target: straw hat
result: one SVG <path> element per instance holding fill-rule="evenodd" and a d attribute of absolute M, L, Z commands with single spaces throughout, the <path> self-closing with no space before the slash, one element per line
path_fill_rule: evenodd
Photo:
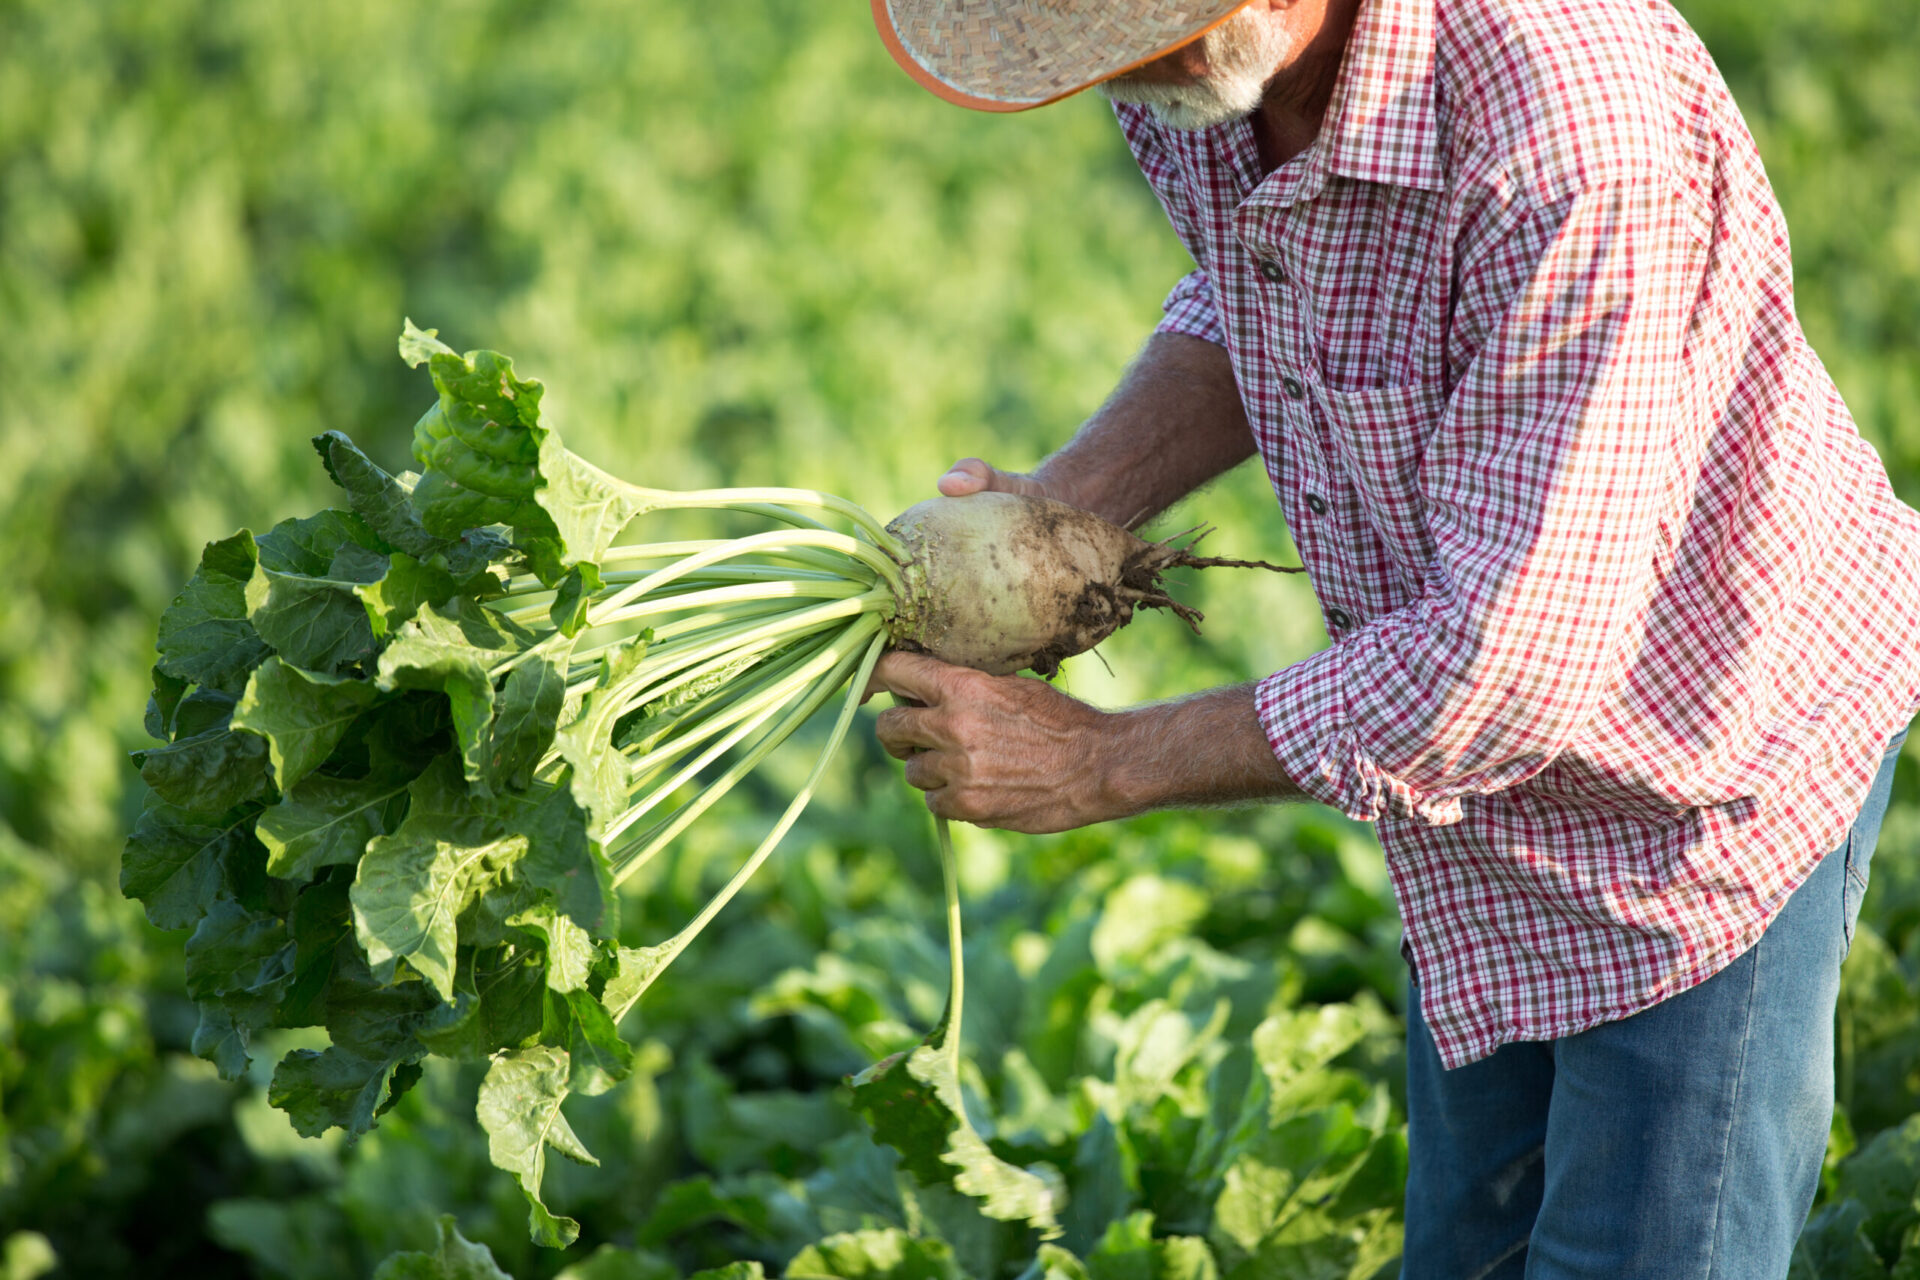
<path fill-rule="evenodd" d="M 1246 4 L 1249 0 L 1159 0 L 1155 3 L 1123 0 L 871 0 L 875 22 L 890 53 L 913 78 L 943 99 L 975 109 L 1004 112 L 1022 110 L 1052 102 L 1162 56 L 1200 36 Z"/>

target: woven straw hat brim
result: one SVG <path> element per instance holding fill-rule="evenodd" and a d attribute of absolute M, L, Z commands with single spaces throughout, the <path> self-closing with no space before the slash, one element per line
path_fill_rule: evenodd
<path fill-rule="evenodd" d="M 870 0 L 876 25 L 891 55 L 921 85 L 950 102 L 979 110 L 1009 112 L 1045 105 L 1154 60 L 1194 40 L 1244 6 L 1249 0 L 1182 0 L 1135 6 L 1119 0 Z"/>

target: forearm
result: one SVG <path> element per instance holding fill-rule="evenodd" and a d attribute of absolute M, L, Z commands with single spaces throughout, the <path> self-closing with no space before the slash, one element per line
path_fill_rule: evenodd
<path fill-rule="evenodd" d="M 1183 808 L 1305 799 L 1274 756 L 1256 707 L 1254 684 L 1218 688 L 1175 700 L 1105 714 L 1098 751 L 1104 817 L 1124 817 L 1163 808 Z"/>
<path fill-rule="evenodd" d="M 1049 457 L 1033 474 L 1051 494 L 1127 527 L 1137 527 L 1197 488 L 1251 456 L 1254 444 L 1227 352 L 1214 343 L 1182 334 L 1154 334 L 1126 371 L 1115 391 L 1067 445 Z"/>

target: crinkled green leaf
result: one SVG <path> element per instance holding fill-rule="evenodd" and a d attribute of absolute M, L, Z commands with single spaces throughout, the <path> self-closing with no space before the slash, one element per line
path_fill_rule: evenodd
<path fill-rule="evenodd" d="M 185 977 L 188 994 L 197 999 L 229 995 L 277 995 L 292 977 L 293 949 L 283 919 L 268 914 L 251 912 L 231 900 L 216 901 L 185 945 Z"/>
<path fill-rule="evenodd" d="M 1270 1115 L 1275 1124 L 1303 1104 L 1303 1090 L 1312 1087 L 1309 1077 L 1358 1043 L 1365 1036 L 1366 1024 L 1360 1012 L 1351 1005 L 1337 1004 L 1280 1012 L 1262 1022 L 1253 1034 L 1252 1045 L 1270 1089 Z"/>
<path fill-rule="evenodd" d="M 368 681 L 327 676 L 299 669 L 276 656 L 264 660 L 253 672 L 233 714 L 232 726 L 265 737 L 277 787 L 284 793 L 326 760 L 354 720 L 378 698 L 378 691 Z"/>
<path fill-rule="evenodd" d="M 502 496 L 474 486 L 484 484 L 508 490 L 533 483 L 533 467 L 519 467 L 461 453 L 458 441 L 449 440 L 414 490 L 412 501 L 429 533 L 450 538 L 466 528 L 500 523 L 514 528 L 524 539 L 554 541 L 549 517 L 530 497 Z"/>
<path fill-rule="evenodd" d="M 369 459 L 347 436 L 336 430 L 314 437 L 312 443 L 320 455 L 331 478 L 345 491 L 354 510 L 387 546 L 423 561 L 447 549 L 450 540 L 428 534 L 412 506 L 410 489 Z"/>
<path fill-rule="evenodd" d="M 788 1280 L 965 1280 L 950 1245 L 940 1240 L 915 1238 L 896 1227 L 847 1232 L 829 1236 L 799 1251 L 783 1271 Z"/>
<path fill-rule="evenodd" d="M 1883 1257 L 1897 1258 L 1902 1236 L 1920 1220 L 1920 1115 L 1914 1115 L 1898 1126 L 1881 1132 L 1839 1166 L 1836 1182 L 1838 1195 L 1856 1199 L 1868 1210 L 1862 1229 Z"/>
<path fill-rule="evenodd" d="M 227 858 L 254 840 L 252 813 L 225 823 L 204 823 L 194 814 L 156 800 L 144 810 L 123 851 L 120 883 L 123 894 L 144 903 L 149 920 L 160 929 L 178 929 L 194 926 L 228 884 Z"/>
<path fill-rule="evenodd" d="M 1864 1205 L 1852 1198 L 1826 1204 L 1809 1218 L 1797 1241 L 1787 1280 L 1887 1280 L 1888 1270 L 1868 1238 L 1864 1227 L 1868 1214 Z"/>
<path fill-rule="evenodd" d="M 438 337 L 439 329 L 421 329 L 408 317 L 403 320 L 403 330 L 398 340 L 399 355 L 409 368 L 415 368 L 428 361 L 436 354 L 458 355 L 453 349 Z"/>
<path fill-rule="evenodd" d="M 1154 1215 L 1142 1209 L 1112 1223 L 1085 1260 L 1089 1280 L 1218 1280 L 1218 1265 L 1204 1240 L 1191 1236 L 1155 1237 Z"/>
<path fill-rule="evenodd" d="M 440 605 L 426 605 L 396 633 L 378 660 L 379 682 L 382 688 L 441 690 L 447 694 L 467 779 L 486 789 L 488 732 L 495 708 L 492 667 L 533 644 L 532 637 L 500 615 L 461 596 Z"/>
<path fill-rule="evenodd" d="M 549 898 L 557 910 L 596 939 L 609 939 L 617 932 L 619 898 L 614 889 L 610 867 L 599 845 L 588 835 L 586 818 L 567 789 L 537 788 L 527 794 L 508 797 L 500 805 L 512 830 L 525 835 L 530 851 L 511 869 L 515 893 L 498 906 L 516 913 Z"/>
<path fill-rule="evenodd" d="M 238 696 L 227 691 L 203 686 L 194 689 L 178 702 L 172 717 L 172 739 L 176 742 L 216 729 L 228 727 L 234 710 L 238 704 Z"/>
<path fill-rule="evenodd" d="M 564 993 L 585 988 L 601 956 L 592 937 L 581 926 L 547 902 L 513 914 L 506 923 L 533 932 L 544 945 L 546 957 L 545 980 L 550 989 Z"/>
<path fill-rule="evenodd" d="M 565 450 L 558 434 L 548 433 L 539 447 L 539 471 L 543 482 L 535 498 L 551 519 L 563 549 L 563 562 L 570 567 L 580 562 L 597 562 L 615 538 L 645 507 L 631 487 Z"/>
<path fill-rule="evenodd" d="M 377 974 L 388 974 L 395 959 L 404 959 L 451 1002 L 457 945 L 456 918 L 526 854 L 527 836 L 506 830 L 497 816 L 479 805 L 466 791 L 453 758 L 445 756 L 411 785 L 409 814 L 395 833 L 370 840 L 352 891 L 357 936 Z"/>
<path fill-rule="evenodd" d="M 480 524 L 503 523 L 515 527 L 515 539 L 544 581 L 556 587 L 575 564 L 597 561 L 616 534 L 643 508 L 634 489 L 566 452 L 558 436 L 540 422 L 541 383 L 514 377 L 512 361 L 496 352 L 479 350 L 460 355 L 433 340 L 423 340 L 410 324 L 401 339 L 402 356 L 412 364 L 427 363 L 441 398 L 414 428 L 414 453 L 426 472 L 412 499 L 427 530 L 444 535 Z"/>
<path fill-rule="evenodd" d="M 567 1095 L 570 1064 L 566 1051 L 544 1045 L 500 1054 L 495 1057 L 480 1087 L 477 1117 L 488 1134 L 491 1162 L 515 1176 L 530 1204 L 530 1236 L 537 1243 L 550 1247 L 566 1247 L 578 1237 L 577 1221 L 550 1213 L 541 1196 L 548 1147 L 577 1162 L 592 1165 L 599 1163 L 580 1142 L 562 1112 L 561 1105 Z"/>
<path fill-rule="evenodd" d="M 543 966 L 537 954 L 496 947 L 469 953 L 456 977 L 454 1002 L 435 1019 L 418 1027 L 419 1038 L 436 1054 L 458 1060 L 481 1061 L 501 1050 L 522 1047 L 543 1036 L 549 1028 L 548 995 Z"/>
<path fill-rule="evenodd" d="M 1079 1137 L 1070 1173 L 1072 1193 L 1062 1214 L 1063 1245 L 1084 1256 L 1103 1236 L 1109 1227 L 1138 1205 L 1140 1198 L 1139 1164 L 1127 1135 L 1102 1111 Z"/>
<path fill-rule="evenodd" d="M 342 545 L 324 569 L 312 575 L 362 585 L 376 583 L 384 578 L 391 566 L 392 556 L 403 554 L 398 552 L 390 553 L 350 542 Z M 370 620 L 373 624 L 375 637 L 381 637 L 384 633 L 380 625 L 380 619 L 373 617 L 370 609 Z"/>
<path fill-rule="evenodd" d="M 300 883 L 310 879 L 322 866 L 357 864 L 371 839 L 391 831 L 388 817 L 406 794 L 412 778 L 388 774 L 352 780 L 316 774 L 305 778 L 276 804 L 262 811 L 255 831 L 266 850 L 269 874 Z"/>
<path fill-rule="evenodd" d="M 559 650 L 521 662 L 507 677 L 497 695 L 493 721 L 487 735 L 482 768 L 487 785 L 491 791 L 524 790 L 532 783 L 533 771 L 553 743 L 557 724 L 566 701 L 568 649 Z"/>
<path fill-rule="evenodd" d="M 1270 1259 L 1270 1267 L 1304 1266 L 1306 1259 L 1289 1252 L 1302 1242 L 1331 1232 L 1326 1204 L 1337 1201 L 1346 1184 L 1367 1166 L 1370 1151 L 1378 1141 L 1398 1139 L 1381 1131 L 1389 1111 L 1383 1092 L 1361 1110 L 1344 1103 L 1295 1114 L 1255 1136 L 1228 1166 L 1215 1210 L 1210 1239 L 1229 1271 L 1249 1258 Z M 1349 1233 L 1337 1232 L 1349 1252 L 1358 1246 Z"/>
<path fill-rule="evenodd" d="M 671 943 L 641 948 L 618 947 L 616 971 L 603 989 L 603 1002 L 616 1022 L 625 1016 L 657 977 L 679 952 Z"/>
<path fill-rule="evenodd" d="M 555 1275 L 555 1280 L 680 1280 L 681 1273 L 671 1260 L 651 1250 L 623 1248 L 612 1244 L 603 1244 L 584 1260 L 569 1266 Z"/>
<path fill-rule="evenodd" d="M 568 637 L 576 636 L 586 625 L 589 607 L 593 597 L 604 585 L 597 565 L 590 562 L 573 564 L 559 584 L 549 613 L 550 621 Z"/>
<path fill-rule="evenodd" d="M 188 681 L 168 674 L 156 665 L 151 669 L 152 689 L 144 719 L 143 726 L 150 737 L 163 742 L 170 741 L 173 735 L 172 726 L 175 711 L 190 685 Z"/>
<path fill-rule="evenodd" d="M 1049 1237 L 1060 1233 L 1056 1212 L 1061 1196 L 1055 1180 L 1037 1169 L 1016 1167 L 994 1154 L 967 1117 L 954 1057 L 942 1047 L 947 1026 L 944 1022 L 916 1049 L 889 1057 L 851 1078 L 853 1105 L 867 1117 L 876 1139 L 900 1152 L 903 1165 L 925 1184 L 947 1183 L 980 1201 L 981 1212 L 995 1219 L 1028 1223 Z"/>
<path fill-rule="evenodd" d="M 402 552 L 394 552 L 378 577 L 363 580 L 356 590 L 367 611 L 375 637 L 382 640 L 413 618 L 423 606 L 444 604 L 460 591 L 460 583 L 446 570 L 424 563 Z"/>
<path fill-rule="evenodd" d="M 197 571 L 161 617 L 158 633 L 159 670 L 182 681 L 238 689 L 246 673 L 268 654 L 268 647 L 249 622 L 246 589 L 257 564 L 257 550 L 251 533 L 243 529 L 226 539 L 207 543 Z"/>
<path fill-rule="evenodd" d="M 552 538 L 552 521 L 532 500 L 540 481 L 536 464 L 546 429 L 539 424 L 540 383 L 514 377 L 511 360 L 493 351 L 473 351 L 462 357 L 445 348 L 428 352 L 410 330 L 402 335 L 402 357 L 417 365 L 424 358 L 441 397 L 415 427 L 415 455 L 425 471 L 412 499 L 428 532 L 449 537 L 468 527 L 498 523 L 512 525 L 523 538 Z"/>
<path fill-rule="evenodd" d="M 307 1195 L 289 1199 L 239 1197 L 213 1202 L 206 1215 L 207 1234 L 222 1247 L 255 1262 L 246 1273 L 288 1280 L 330 1280 L 358 1273 L 352 1236 L 340 1207 L 323 1195 Z"/>
<path fill-rule="evenodd" d="M 304 670 L 331 675 L 370 659 L 376 650 L 371 624 L 354 582 L 277 571 L 258 564 L 246 590 L 249 620 L 258 634 L 288 662 Z"/>
<path fill-rule="evenodd" d="M 623 711 L 621 683 L 644 659 L 650 632 L 615 647 L 603 655 L 601 671 L 595 686 L 586 694 L 578 713 L 555 733 L 554 742 L 571 771 L 570 787 L 575 801 L 588 816 L 590 835 L 601 841 L 609 824 L 625 812 L 630 803 L 628 787 L 631 777 L 626 758 L 610 745 Z"/>
<path fill-rule="evenodd" d="M 198 1022 L 190 1040 L 190 1050 L 194 1055 L 215 1065 L 220 1077 L 225 1080 L 238 1080 L 245 1075 L 251 1063 L 249 1051 L 252 1033 L 265 1023 L 254 1019 L 258 1009 L 248 1005 L 239 1014 L 219 1000 L 200 1004 Z"/>
<path fill-rule="evenodd" d="M 584 988 L 551 995 L 548 1000 L 556 1015 L 548 1020 L 560 1024 L 548 1038 L 563 1040 L 568 1050 L 571 1073 L 569 1079 L 569 1090 L 588 1096 L 599 1096 L 632 1074 L 634 1051 L 620 1035 L 606 1008 Z"/>
<path fill-rule="evenodd" d="M 144 781 L 161 799 L 184 810 L 203 815 L 221 815 L 247 802 L 272 795 L 267 740 L 254 734 L 215 727 L 163 747 L 146 749 L 131 753 Z"/>
<path fill-rule="evenodd" d="M 353 942 L 349 895 L 350 876 L 328 875 L 298 891 L 287 917 L 289 934 L 295 945 L 294 974 L 278 1014 L 281 1025 L 293 1027 L 325 1024 L 329 997 L 337 994 L 334 980 L 345 951 L 349 969 L 365 969 L 364 959 Z"/>
<path fill-rule="evenodd" d="M 192 1041 L 195 1054 L 215 1062 L 224 1077 L 237 1078 L 248 1066 L 247 1050 L 252 1032 L 273 1023 L 279 1000 L 293 978 L 295 949 L 282 918 L 251 911 L 224 897 L 213 902 L 185 946 L 185 976 L 188 993 L 200 1005 L 201 1021 Z"/>
<path fill-rule="evenodd" d="M 764 1269 L 759 1261 L 736 1261 L 720 1267 L 706 1269 L 692 1274 L 687 1280 L 764 1280 Z"/>
<path fill-rule="evenodd" d="M 389 1104 L 389 1095 L 399 1061 L 369 1059 L 333 1046 L 321 1051 L 297 1050 L 290 1053 L 277 1065 L 269 1090 L 269 1101 L 273 1106 L 287 1113 L 297 1132 L 312 1138 L 335 1126 L 355 1137 L 371 1129 L 377 1113 Z"/>
<path fill-rule="evenodd" d="M 278 572 L 314 577 L 326 577 L 344 548 L 352 548 L 377 553 L 378 543 L 371 529 L 355 514 L 334 510 L 325 510 L 313 516 L 284 520 L 256 540 L 259 565 Z"/>
<path fill-rule="evenodd" d="M 416 980 L 382 982 L 373 973 L 358 945 L 349 937 L 335 948 L 324 994 L 325 1026 L 334 1045 L 365 1058 L 406 1062 L 421 1056 L 427 1033 L 448 1018 L 450 1011 L 430 985 Z"/>
<path fill-rule="evenodd" d="M 435 1250 L 401 1252 L 390 1255 L 375 1270 L 373 1280 L 512 1280 L 511 1276 L 500 1268 L 485 1245 L 467 1241 L 458 1230 L 453 1215 L 442 1215 L 437 1223 L 438 1239 Z"/>

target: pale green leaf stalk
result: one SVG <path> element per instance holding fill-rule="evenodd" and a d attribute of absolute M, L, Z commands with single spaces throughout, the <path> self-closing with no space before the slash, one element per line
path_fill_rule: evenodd
<path fill-rule="evenodd" d="M 947 820 L 936 817 L 936 835 L 940 850 L 949 948 L 950 988 L 946 1010 L 936 1028 L 916 1047 L 881 1061 L 850 1079 L 855 1105 L 870 1119 L 876 1138 L 901 1152 L 903 1165 L 924 1183 L 947 1183 L 981 1202 L 981 1212 L 995 1219 L 1028 1223 L 1050 1240 L 1062 1233 L 1057 1214 L 1063 1193 L 1057 1172 L 1041 1167 L 1019 1168 L 996 1156 L 968 1117 L 961 1080 L 961 1030 L 964 999 L 961 916 L 957 869 Z"/>

